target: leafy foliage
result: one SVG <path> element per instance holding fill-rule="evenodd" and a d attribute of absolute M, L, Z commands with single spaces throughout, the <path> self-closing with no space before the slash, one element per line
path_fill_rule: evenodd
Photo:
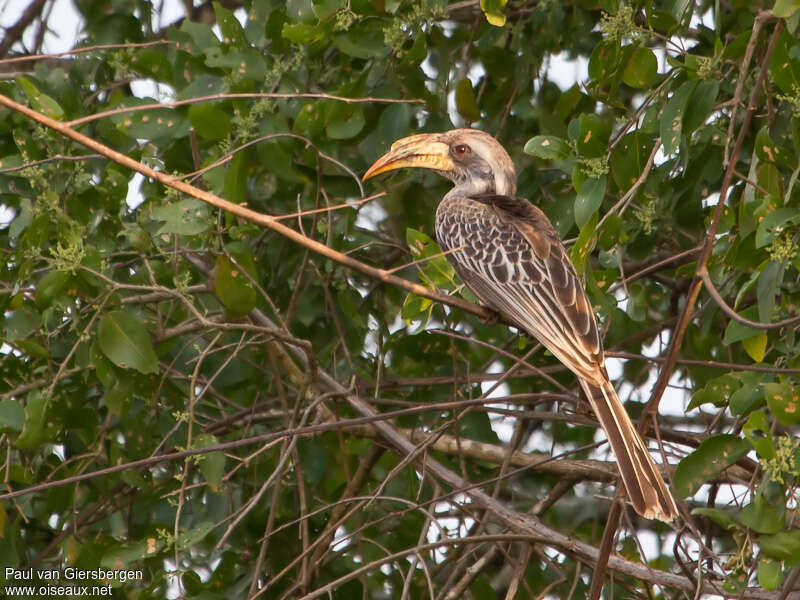
<path fill-rule="evenodd" d="M 450 184 L 419 172 L 400 172 L 374 186 L 386 193 L 369 201 L 357 175 L 403 135 L 472 125 L 495 134 L 516 159 L 519 192 L 542 208 L 565 239 L 597 309 L 612 373 L 635 416 L 660 372 L 676 386 L 662 398 L 660 428 L 647 437 L 668 458 L 676 496 L 685 499 L 692 528 L 635 520 L 618 543 L 614 595 L 677 597 L 697 585 L 745 598 L 784 586 L 800 555 L 798 407 L 800 272 L 800 6 L 796 1 L 715 3 L 704 0 L 463 2 L 387 0 L 255 0 L 206 4 L 182 20 L 160 26 L 154 3 L 77 1 L 84 28 L 71 56 L 0 64 L 19 75 L 0 84 L 1 94 L 151 167 L 259 212 L 274 216 L 331 252 L 296 242 L 146 178 L 7 107 L 0 109 L 0 306 L 0 437 L 3 443 L 0 568 L 142 569 L 142 579 L 112 582 L 114 597 L 319 597 L 445 597 L 492 598 L 516 588 L 520 597 L 587 597 L 603 529 L 614 489 L 613 463 L 579 397 L 575 380 L 555 359 L 501 323 L 487 321 L 394 285 L 387 272 L 474 303 L 432 238 L 432 212 Z M 380 279 L 351 268 L 334 252 L 387 271 Z M 493 492 L 504 511 L 486 510 L 474 490 Z M 644 553 L 632 540 L 644 530 L 656 534 Z M 587 74 L 574 83 L 561 74 L 585 64 Z M 410 453 L 386 428 L 418 447 Z"/>

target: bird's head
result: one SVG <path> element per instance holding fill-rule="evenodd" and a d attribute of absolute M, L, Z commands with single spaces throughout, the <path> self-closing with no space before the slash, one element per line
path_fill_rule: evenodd
<path fill-rule="evenodd" d="M 418 167 L 432 169 L 456 183 L 453 191 L 460 195 L 495 194 L 513 196 L 516 189 L 516 175 L 513 163 L 505 149 L 490 135 L 482 131 L 473 129 L 455 129 L 443 133 L 419 134 L 403 138 L 393 143 L 389 151 L 375 162 L 363 176 L 364 180 L 384 172 L 405 167 Z"/>

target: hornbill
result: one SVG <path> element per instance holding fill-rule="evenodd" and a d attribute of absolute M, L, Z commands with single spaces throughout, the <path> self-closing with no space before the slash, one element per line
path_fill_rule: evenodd
<path fill-rule="evenodd" d="M 557 233 L 544 213 L 527 200 L 516 197 L 516 173 L 513 163 L 504 148 L 489 134 L 473 129 L 457 129 L 442 133 L 413 135 L 396 141 L 388 152 L 374 163 L 363 176 L 364 180 L 384 172 L 405 167 L 420 167 L 434 170 L 456 184 L 437 206 L 435 221 L 436 238 L 458 275 L 480 300 L 510 323 L 533 336 L 575 374 L 604 430 L 615 455 L 626 491 L 635 510 L 645 518 L 672 521 L 677 513 L 676 505 L 644 442 L 633 425 L 610 380 L 604 365 L 604 355 L 593 311 L 580 280 Z"/>

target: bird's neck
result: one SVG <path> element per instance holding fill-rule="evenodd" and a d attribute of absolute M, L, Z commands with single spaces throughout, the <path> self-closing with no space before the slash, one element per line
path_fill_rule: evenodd
<path fill-rule="evenodd" d="M 487 194 L 491 194 L 513 196 L 515 192 L 515 185 L 513 181 L 505 178 L 500 179 L 490 176 L 483 178 L 472 178 L 462 181 L 455 181 L 455 186 L 446 194 L 445 198 L 460 197 L 470 197 Z"/>

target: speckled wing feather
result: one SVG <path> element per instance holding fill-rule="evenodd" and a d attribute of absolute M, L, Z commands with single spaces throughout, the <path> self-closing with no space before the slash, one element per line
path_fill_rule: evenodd
<path fill-rule="evenodd" d="M 468 287 L 487 305 L 495 309 L 506 319 L 535 337 L 566 366 L 576 374 L 609 440 L 630 499 L 637 511 L 646 517 L 671 521 L 677 513 L 677 508 L 643 441 L 634 427 L 608 377 L 593 312 L 582 285 L 556 232 L 542 211 L 525 200 L 495 195 L 468 197 L 448 196 L 440 203 L 436 217 L 436 234 L 442 248 L 450 251 L 447 256 L 456 271 Z"/>
<path fill-rule="evenodd" d="M 526 200 L 494 195 L 485 195 L 472 198 L 446 198 L 438 207 L 436 228 L 437 237 L 443 249 L 459 249 L 447 255 L 456 271 L 466 284 L 482 301 L 502 314 L 505 318 L 536 337 L 571 370 L 592 382 L 600 382 L 603 355 L 592 310 L 581 283 L 557 234 L 543 212 Z"/>

